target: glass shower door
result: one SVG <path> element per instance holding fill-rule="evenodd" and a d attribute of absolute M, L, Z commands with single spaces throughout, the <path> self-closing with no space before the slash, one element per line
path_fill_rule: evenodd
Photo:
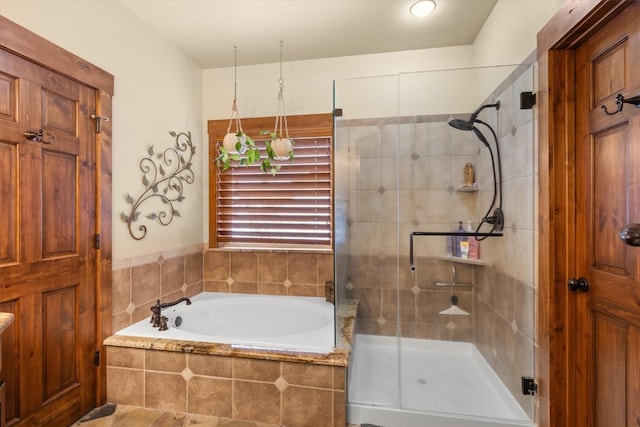
<path fill-rule="evenodd" d="M 357 318 L 357 334 L 355 349 L 349 370 L 349 403 L 399 407 L 399 368 L 398 345 L 399 328 L 397 287 L 399 267 L 398 250 L 399 241 L 398 201 L 400 196 L 397 177 L 399 144 L 397 118 L 397 76 L 377 77 L 335 81 L 335 107 L 342 109 L 342 116 L 335 119 L 335 182 L 336 230 L 344 230 L 342 240 L 335 239 L 337 296 L 349 299 L 353 298 L 360 301 Z"/>

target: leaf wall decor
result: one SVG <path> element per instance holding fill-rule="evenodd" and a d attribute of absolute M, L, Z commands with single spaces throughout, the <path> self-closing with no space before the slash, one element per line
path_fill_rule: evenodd
<path fill-rule="evenodd" d="M 169 225 L 175 217 L 182 217 L 174 205 L 185 200 L 184 191 L 184 184 L 193 184 L 195 176 L 192 170 L 192 159 L 195 154 L 195 148 L 191 140 L 191 132 L 185 132 L 177 133 L 171 130 L 170 135 L 175 138 L 175 145 L 157 153 L 152 144 L 147 151 L 148 157 L 143 158 L 140 162 L 140 169 L 143 173 L 141 181 L 145 189 L 136 200 L 128 192 L 125 196 L 125 200 L 131 207 L 128 213 L 123 211 L 120 215 L 121 220 L 127 224 L 131 236 L 136 240 L 141 240 L 147 235 L 147 226 L 143 224 L 136 226 L 142 212 L 141 205 L 150 200 L 159 200 L 162 204 L 161 208 L 149 213 L 143 216 L 150 221 L 155 221 L 164 226 Z"/>

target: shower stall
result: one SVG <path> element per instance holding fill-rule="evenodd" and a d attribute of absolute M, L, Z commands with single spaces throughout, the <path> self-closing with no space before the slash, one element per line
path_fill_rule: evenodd
<path fill-rule="evenodd" d="M 334 84 L 334 103 L 338 113 L 335 124 L 335 274 L 337 303 L 358 299 L 356 330 L 348 378 L 347 420 L 351 423 L 391 427 L 446 427 L 533 426 L 535 402 L 534 371 L 534 258 L 535 222 L 534 115 L 530 105 L 521 105 L 521 93 L 533 92 L 533 64 L 526 65 L 474 68 L 337 80 Z M 480 240 L 479 260 L 451 256 L 447 233 L 455 231 L 460 223 L 479 233 L 492 235 Z M 498 184 L 504 225 L 501 233 L 485 222 Z M 467 132 L 478 118 L 497 134 L 482 140 L 475 131 Z M 491 151 L 499 148 L 503 156 L 499 183 L 495 183 Z M 464 183 L 464 168 L 470 162 L 475 170 L 475 182 L 471 186 Z"/>

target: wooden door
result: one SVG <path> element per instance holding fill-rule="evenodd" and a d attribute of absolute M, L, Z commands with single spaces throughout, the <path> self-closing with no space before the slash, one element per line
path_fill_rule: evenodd
<path fill-rule="evenodd" d="M 584 278 L 590 284 L 587 292 L 575 290 L 575 311 L 573 331 L 575 370 L 570 378 L 569 401 L 575 399 L 575 426 L 594 427 L 623 427 L 640 426 L 640 248 L 625 245 L 617 234 L 625 224 L 640 222 L 640 108 L 624 103 L 621 111 L 609 116 L 602 106 L 612 113 L 616 111 L 616 95 L 621 94 L 627 99 L 640 94 L 640 2 L 635 2 L 576 49 L 575 62 L 576 66 L 575 213 L 575 279 Z"/>
<path fill-rule="evenodd" d="M 96 401 L 96 369 L 93 358 L 96 347 L 96 253 L 94 238 L 96 231 L 96 145 L 95 123 L 89 116 L 95 113 L 96 94 L 94 90 L 0 49 L 0 210 L 0 310 L 14 312 L 16 320 L 3 340 L 3 370 L 7 383 L 5 415 L 9 425 L 66 426 L 91 409 Z M 32 140 L 25 137 L 25 130 L 37 132 L 41 129 L 43 135 Z"/>

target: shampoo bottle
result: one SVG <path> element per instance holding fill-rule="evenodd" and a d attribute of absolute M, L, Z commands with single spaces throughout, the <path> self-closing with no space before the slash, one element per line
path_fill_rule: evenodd
<path fill-rule="evenodd" d="M 469 248 L 468 257 L 470 259 L 479 259 L 479 247 L 480 243 L 474 236 L 468 236 L 468 250 Z M 466 231 L 470 232 L 474 232 L 474 229 L 472 227 L 471 221 L 468 221 L 467 225 L 467 229 Z"/>
<path fill-rule="evenodd" d="M 453 251 L 454 250 L 453 256 L 457 257 L 461 257 L 460 241 L 461 242 L 462 242 L 464 238 L 464 236 L 455 236 L 453 241 L 454 245 Z M 456 232 L 459 233 L 465 232 L 462 225 L 462 221 L 459 221 L 459 226 Z"/>

